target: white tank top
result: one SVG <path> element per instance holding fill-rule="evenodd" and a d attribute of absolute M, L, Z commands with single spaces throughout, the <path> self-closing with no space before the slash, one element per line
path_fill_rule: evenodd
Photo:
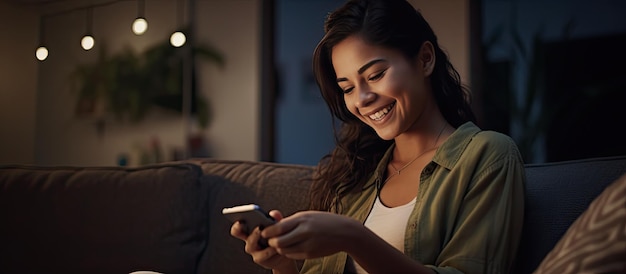
<path fill-rule="evenodd" d="M 416 198 L 404 205 L 391 208 L 387 207 L 381 202 L 379 197 L 377 196 L 371 212 L 366 220 L 364 225 L 391 245 L 402 252 L 404 252 L 404 245 L 405 233 L 409 217 L 413 209 L 416 202 Z M 349 258 L 348 264 L 349 270 L 354 270 L 357 274 L 368 273 L 355 262 Z M 355 267 L 353 269 L 350 264 L 351 264 Z"/>

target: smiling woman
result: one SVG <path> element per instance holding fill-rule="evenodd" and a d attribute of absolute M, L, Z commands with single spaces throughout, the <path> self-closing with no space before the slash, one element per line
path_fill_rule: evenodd
<path fill-rule="evenodd" d="M 235 223 L 230 230 L 232 235 L 246 242 L 245 251 L 251 255 L 256 263 L 280 273 L 298 273 L 293 260 L 306 259 L 300 273 L 430 273 L 434 270 L 439 273 L 510 273 L 521 232 L 524 205 L 523 196 L 525 176 L 521 155 L 512 139 L 501 133 L 481 130 L 475 123 L 475 118 L 470 106 L 470 93 L 461 83 L 459 75 L 440 46 L 434 33 L 422 15 L 405 0 L 351 0 L 328 15 L 325 24 L 325 34 L 313 53 L 313 65 L 316 79 L 322 94 L 333 116 L 343 123 L 336 134 L 336 146 L 331 153 L 323 157 L 317 167 L 310 193 L 310 209 L 286 217 L 276 210 L 270 212 L 276 223 L 248 234 L 240 223 Z M 260 238 L 267 238 L 269 247 L 258 245 Z"/>

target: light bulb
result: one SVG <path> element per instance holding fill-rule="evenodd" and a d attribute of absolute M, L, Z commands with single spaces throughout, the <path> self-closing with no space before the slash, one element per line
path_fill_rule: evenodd
<path fill-rule="evenodd" d="M 135 19 L 132 25 L 132 30 L 136 35 L 140 35 L 146 32 L 148 25 L 147 21 L 143 18 L 141 17 L 137 17 L 139 18 Z"/>
<path fill-rule="evenodd" d="M 89 35 L 85 35 L 81 40 L 81 45 L 84 50 L 89 50 L 93 48 L 95 44 L 95 41 L 93 37 Z"/>
<path fill-rule="evenodd" d="M 175 32 L 171 35 L 170 40 L 171 45 L 175 47 L 179 47 L 185 44 L 186 40 L 184 33 L 183 33 L 179 31 Z"/>
<path fill-rule="evenodd" d="M 40 46 L 36 51 L 36 58 L 41 61 L 45 60 L 48 56 L 48 51 L 46 47 L 44 46 Z"/>

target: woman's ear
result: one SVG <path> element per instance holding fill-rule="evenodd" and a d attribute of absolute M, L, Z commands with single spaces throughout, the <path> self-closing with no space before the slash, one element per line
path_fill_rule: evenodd
<path fill-rule="evenodd" d="M 422 66 L 424 73 L 427 77 L 431 75 L 434 69 L 436 60 L 434 48 L 433 44 L 429 41 L 425 41 L 422 45 L 418 54 L 418 65 Z"/>

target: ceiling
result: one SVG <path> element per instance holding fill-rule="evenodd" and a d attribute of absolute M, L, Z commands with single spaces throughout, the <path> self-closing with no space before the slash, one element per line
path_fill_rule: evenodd
<path fill-rule="evenodd" d="M 92 0 L 88 1 L 82 0 L 0 0 L 0 2 L 4 2 L 25 8 L 34 10 L 41 13 L 51 13 L 74 8 L 84 6 L 87 4 L 94 5 L 119 1 L 123 0 Z"/>
<path fill-rule="evenodd" d="M 61 2 L 65 0 L 0 0 L 0 1 L 12 3 L 20 5 L 40 5 L 47 4 L 55 2 Z"/>
<path fill-rule="evenodd" d="M 67 2 L 70 0 L 0 0 L 0 2 L 3 2 L 20 6 L 25 7 L 39 8 L 53 4 Z"/>

